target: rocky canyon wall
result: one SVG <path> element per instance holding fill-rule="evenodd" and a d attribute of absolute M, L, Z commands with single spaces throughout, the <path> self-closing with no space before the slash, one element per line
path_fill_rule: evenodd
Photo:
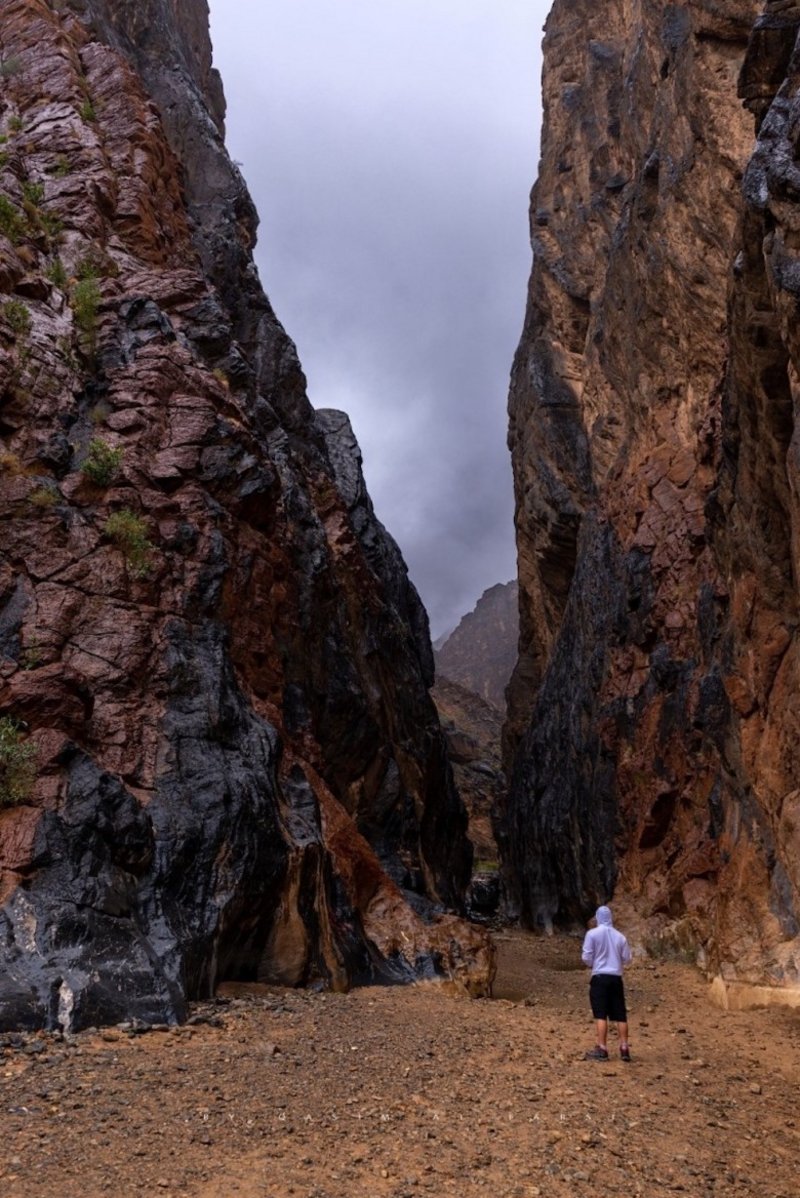
<path fill-rule="evenodd" d="M 796 155 L 799 61 L 794 51 L 800 12 L 793 4 L 730 0 L 669 4 L 556 2 L 545 28 L 543 157 L 530 208 L 534 261 L 525 327 L 511 378 L 510 439 L 515 475 L 519 553 L 521 640 L 505 738 L 514 781 L 503 822 L 508 890 L 527 924 L 582 921 L 597 901 L 616 895 L 645 934 L 670 938 L 712 972 L 745 982 L 800 983 L 800 684 L 797 635 L 798 523 L 798 195 Z"/>
<path fill-rule="evenodd" d="M 0 1026 L 79 1026 L 123 1018 L 180 1020 L 188 998 L 209 994 L 220 979 L 233 977 L 345 986 L 360 980 L 448 976 L 479 992 L 488 985 L 492 962 L 482 938 L 442 910 L 460 907 L 471 870 L 464 809 L 456 793 L 429 687 L 434 679 L 427 621 L 397 547 L 376 519 L 361 476 L 359 452 L 345 415 L 312 410 L 295 350 L 263 294 L 252 259 L 257 219 L 240 174 L 223 149 L 223 90 L 211 64 L 206 1 L 4 0 L 0 14 L 0 793 Z"/>

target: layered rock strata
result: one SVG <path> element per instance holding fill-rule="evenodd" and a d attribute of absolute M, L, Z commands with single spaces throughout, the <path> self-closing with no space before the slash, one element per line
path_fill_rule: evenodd
<path fill-rule="evenodd" d="M 123 1018 L 180 1020 L 188 998 L 210 994 L 221 978 L 256 978 L 344 987 L 354 982 L 448 975 L 478 993 L 489 986 L 492 959 L 483 938 L 442 910 L 459 907 L 470 875 L 470 847 L 429 688 L 434 673 L 426 619 L 399 552 L 372 513 L 351 429 L 342 414 L 313 412 L 295 351 L 261 290 L 252 259 L 257 217 L 238 171 L 223 149 L 223 94 L 211 61 L 206 3 L 7 0 L 0 9 L 0 565 L 0 978 L 0 1026 L 80 1026 Z"/>
<path fill-rule="evenodd" d="M 800 14 L 793 4 L 768 4 L 763 16 L 750 0 L 638 6 L 557 1 L 546 26 L 542 164 L 530 207 L 534 259 L 525 329 L 512 374 L 510 437 L 516 484 L 520 580 L 521 652 L 511 689 L 506 748 L 514 775 L 506 817 L 508 887 L 527 924 L 582 921 L 599 899 L 626 897 L 642 921 L 643 932 L 668 934 L 725 978 L 788 984 L 800 982 L 799 695 L 797 628 L 798 522 L 797 196 L 795 155 L 798 67 L 794 49 Z M 740 73 L 742 93 L 761 123 L 754 152 L 754 119 L 736 95 Z"/>

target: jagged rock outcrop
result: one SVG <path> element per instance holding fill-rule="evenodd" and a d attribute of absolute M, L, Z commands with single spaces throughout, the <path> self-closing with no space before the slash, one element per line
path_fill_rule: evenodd
<path fill-rule="evenodd" d="M 362 980 L 451 975 L 478 993 L 491 981 L 491 955 L 482 937 L 441 910 L 461 907 L 472 856 L 429 688 L 434 674 L 425 616 L 396 547 L 373 516 L 346 417 L 312 411 L 296 354 L 261 289 L 251 257 L 257 221 L 241 177 L 223 149 L 223 92 L 211 65 L 206 3 L 6 0 L 0 11 L 0 500 L 0 711 L 9 749 L 0 764 L 0 1026 L 81 1026 L 121 1018 L 180 1020 L 188 997 L 209 994 L 221 978 L 268 978 L 343 986 Z M 13 795 L 11 749 L 19 755 Z M 24 774 L 32 746 L 34 776 Z"/>
<path fill-rule="evenodd" d="M 472 611 L 464 616 L 457 627 L 435 651 L 437 674 L 460 684 L 503 712 L 506 708 L 505 692 L 517 660 L 519 626 L 517 581 L 487 588 Z"/>
<path fill-rule="evenodd" d="M 505 749 L 515 768 L 504 822 L 508 885 L 529 925 L 577 921 L 613 892 L 629 900 L 648 931 L 667 933 L 694 948 L 707 968 L 734 980 L 800 983 L 800 834 L 798 830 L 800 685 L 797 642 L 798 508 L 796 278 L 797 187 L 795 157 L 798 8 L 731 0 L 641 6 L 556 2 L 545 29 L 543 161 L 530 206 L 534 259 L 525 329 L 512 374 L 510 437 L 516 484 L 521 606 L 521 655 L 511 688 Z M 736 94 L 740 71 L 742 94 L 762 121 L 754 154 L 754 119 Z"/>

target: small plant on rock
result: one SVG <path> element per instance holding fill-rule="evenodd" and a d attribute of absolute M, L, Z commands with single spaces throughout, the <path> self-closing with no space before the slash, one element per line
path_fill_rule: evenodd
<path fill-rule="evenodd" d="M 49 241 L 54 241 L 58 239 L 63 231 L 63 221 L 51 213 L 37 211 L 36 219 Z"/>
<path fill-rule="evenodd" d="M 0 719 L 0 808 L 11 806 L 25 802 L 30 796 L 35 779 L 36 769 L 36 746 L 25 739 L 17 724 L 12 718 L 5 716 Z"/>
<path fill-rule="evenodd" d="M 94 244 L 88 252 L 77 264 L 75 272 L 78 280 L 96 280 L 103 274 L 102 249 Z"/>
<path fill-rule="evenodd" d="M 0 194 L 0 232 L 8 238 L 13 244 L 17 244 L 24 234 L 26 229 L 26 225 L 23 215 L 7 196 Z"/>
<path fill-rule="evenodd" d="M 26 472 L 24 466 L 18 455 L 9 451 L 2 451 L 0 454 L 0 471 L 14 477 L 22 475 Z"/>
<path fill-rule="evenodd" d="M 82 474 L 97 486 L 106 487 L 111 483 L 118 473 L 122 460 L 124 451 L 122 447 L 113 448 L 100 438 L 93 438 L 88 447 L 88 454 L 81 467 Z"/>
<path fill-rule="evenodd" d="M 91 407 L 88 412 L 89 419 L 93 425 L 98 426 L 105 424 L 110 412 L 109 406 L 105 403 L 101 401 Z"/>
<path fill-rule="evenodd" d="M 99 287 L 94 277 L 88 277 L 79 280 L 74 287 L 71 294 L 70 301 L 77 326 L 93 342 L 96 332 L 97 314 L 101 297 Z"/>
<path fill-rule="evenodd" d="M 84 122 L 90 123 L 96 121 L 96 112 L 91 99 L 87 98 L 82 103 L 79 111 L 81 118 Z"/>
<path fill-rule="evenodd" d="M 29 310 L 24 304 L 16 300 L 9 300 L 3 306 L 3 315 L 14 332 L 18 336 L 26 336 L 30 331 L 32 322 Z"/>
<path fill-rule="evenodd" d="M 23 185 L 23 207 L 27 221 L 27 231 L 34 236 L 40 231 L 51 241 L 56 240 L 63 230 L 63 222 L 52 213 L 41 210 L 40 205 L 44 197 L 44 184 L 28 182 Z"/>
<path fill-rule="evenodd" d="M 47 271 L 47 277 L 52 284 L 63 291 L 67 284 L 68 278 L 66 270 L 60 257 L 55 257 Z"/>
<path fill-rule="evenodd" d="M 32 490 L 27 497 L 28 503 L 35 508 L 42 511 L 47 511 L 57 504 L 58 500 L 58 494 L 52 487 L 44 486 L 40 486 Z"/>
<path fill-rule="evenodd" d="M 144 520 L 130 509 L 124 508 L 109 516 L 103 528 L 103 534 L 121 550 L 133 576 L 137 578 L 142 578 L 148 575 L 152 567 L 151 554 L 154 547 L 147 536 L 147 526 Z"/>
<path fill-rule="evenodd" d="M 44 197 L 44 187 L 42 183 L 27 182 L 23 184 L 23 194 L 25 201 L 34 207 L 38 207 Z"/>

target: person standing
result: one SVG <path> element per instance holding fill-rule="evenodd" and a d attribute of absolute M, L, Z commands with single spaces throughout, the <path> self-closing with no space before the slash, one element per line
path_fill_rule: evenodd
<path fill-rule="evenodd" d="M 623 977 L 624 966 L 631 962 L 631 951 L 625 936 L 614 928 L 611 909 L 601 905 L 596 912 L 596 926 L 587 932 L 582 947 L 582 960 L 592 971 L 590 983 L 590 1002 L 597 1029 L 597 1043 L 594 1049 L 585 1053 L 585 1059 L 608 1060 L 607 1037 L 609 1019 L 618 1023 L 621 1061 L 631 1061 L 628 1039 L 628 1029 Z"/>

